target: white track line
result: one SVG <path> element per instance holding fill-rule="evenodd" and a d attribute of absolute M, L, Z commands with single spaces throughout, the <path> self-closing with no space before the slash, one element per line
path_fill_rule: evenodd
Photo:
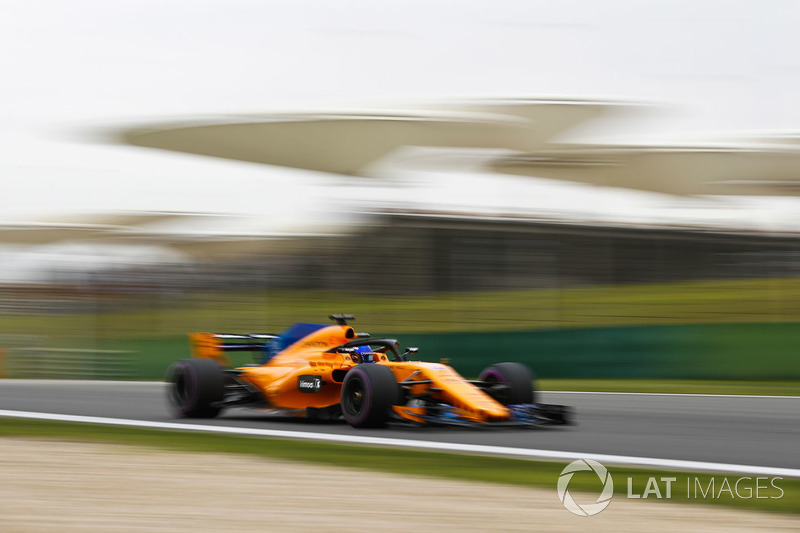
<path fill-rule="evenodd" d="M 683 397 L 720 398 L 751 398 L 774 399 L 790 399 L 799 400 L 800 396 L 776 395 L 759 395 L 737 394 L 692 393 L 663 393 L 641 392 L 622 392 L 600 391 L 538 391 L 547 394 L 565 394 L 588 395 L 618 395 L 641 396 L 660 396 Z"/>
<path fill-rule="evenodd" d="M 654 458 L 519 448 L 390 438 L 295 431 L 202 425 L 87 416 L 6 410 L 0 410 L 0 417 L 61 421 L 144 428 L 244 435 L 267 437 L 408 448 L 536 459 L 572 461 L 578 459 L 591 459 L 605 464 L 685 470 L 696 472 L 715 472 L 800 478 L 800 469 L 730 464 Z"/>

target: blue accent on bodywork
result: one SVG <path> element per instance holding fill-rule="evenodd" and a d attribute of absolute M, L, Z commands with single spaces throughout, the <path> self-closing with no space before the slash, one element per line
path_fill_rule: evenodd
<path fill-rule="evenodd" d="M 267 362 L 280 352 L 307 336 L 315 332 L 328 326 L 323 324 L 303 323 L 296 323 L 278 335 L 278 338 L 267 344 L 262 355 L 262 364 Z"/>
<path fill-rule="evenodd" d="M 526 422 L 530 422 L 538 420 L 540 417 L 535 414 L 535 404 L 512 404 L 505 406 L 511 411 L 512 419 L 517 421 Z"/>
<path fill-rule="evenodd" d="M 490 422 L 485 425 L 528 426 L 532 427 L 541 425 L 547 422 L 547 417 L 542 415 L 539 411 L 539 407 L 535 404 L 515 404 L 506 406 L 511 412 L 511 416 L 508 421 L 500 422 Z M 485 424 L 477 422 L 471 421 L 458 414 L 457 410 L 450 405 L 439 404 L 433 413 L 422 415 L 422 418 L 429 424 L 452 425 L 466 427 L 479 427 Z"/>

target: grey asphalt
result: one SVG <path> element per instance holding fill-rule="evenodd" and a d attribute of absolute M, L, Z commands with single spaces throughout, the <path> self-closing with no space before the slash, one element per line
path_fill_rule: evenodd
<path fill-rule="evenodd" d="M 245 409 L 229 410 L 217 419 L 194 422 L 177 420 L 187 424 L 193 423 L 362 435 L 551 450 L 791 468 L 800 468 L 800 398 L 584 393 L 545 393 L 540 398 L 545 403 L 562 403 L 574 407 L 577 421 L 575 426 L 535 429 L 390 428 L 371 430 L 356 430 L 343 423 L 316 423 L 298 419 L 287 419 Z M 175 422 L 167 409 L 164 384 L 151 382 L 80 382 L 0 380 L 0 409 Z"/>

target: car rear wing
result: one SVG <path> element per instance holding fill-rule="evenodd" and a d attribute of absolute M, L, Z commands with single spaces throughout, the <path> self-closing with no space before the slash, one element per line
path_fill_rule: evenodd
<path fill-rule="evenodd" d="M 222 366 L 232 366 L 227 354 L 229 352 L 247 351 L 252 352 L 262 352 L 269 343 L 280 337 L 275 334 L 264 334 L 260 333 L 240 334 L 214 333 L 199 332 L 189 334 L 189 339 L 192 357 L 210 359 L 214 360 Z"/>

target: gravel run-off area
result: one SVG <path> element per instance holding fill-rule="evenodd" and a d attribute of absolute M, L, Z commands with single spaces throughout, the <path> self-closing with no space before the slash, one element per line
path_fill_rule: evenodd
<path fill-rule="evenodd" d="M 798 517 L 711 506 L 647 502 L 615 498 L 607 509 L 592 518 L 572 515 L 559 503 L 555 487 L 551 490 L 373 472 L 245 456 L 178 453 L 130 446 L 20 438 L 0 438 L 0 532 L 62 532 L 123 531 L 127 532 L 312 531 L 427 531 L 431 532 L 524 531 L 574 531 L 615 532 L 629 530 L 666 531 L 798 531 L 800 524 Z"/>

